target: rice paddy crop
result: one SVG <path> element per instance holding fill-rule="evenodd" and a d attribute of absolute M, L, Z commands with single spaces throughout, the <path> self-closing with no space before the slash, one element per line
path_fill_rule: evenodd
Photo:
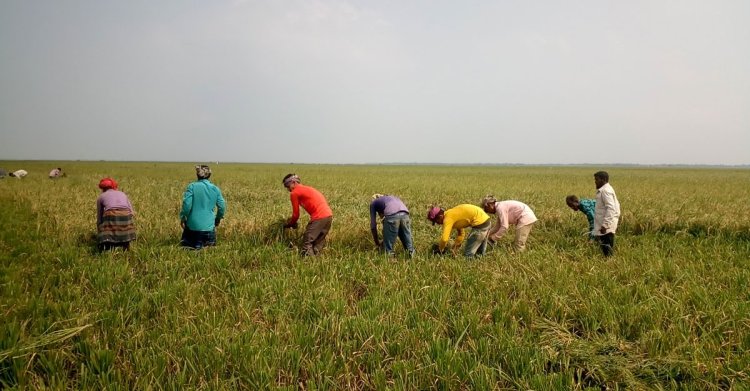
<path fill-rule="evenodd" d="M 198 252 L 179 249 L 180 226 L 178 216 L 183 189 L 195 176 L 190 163 L 58 162 L 1 162 L 4 168 L 22 167 L 31 172 L 25 180 L 0 179 L 0 388 L 35 389 L 523 389 L 546 390 L 593 389 L 750 390 L 750 172 L 746 169 L 618 167 L 375 166 L 236 164 L 212 165 L 213 178 L 227 199 L 227 217 L 218 230 L 218 245 Z M 530 204 L 538 218 L 524 254 L 511 251 L 512 231 L 486 256 L 474 260 L 429 255 L 429 249 L 441 232 L 424 218 L 429 204 L 477 203 L 488 193 Z M 295 250 L 301 232 L 282 232 L 280 222 L 290 214 L 289 196 L 280 179 L 291 171 L 326 195 L 335 215 L 328 246 L 321 257 L 301 258 Z M 104 176 L 115 177 L 134 205 L 139 238 L 128 252 L 97 253 L 94 248 L 96 184 Z M 605 260 L 586 236 L 586 217 L 565 207 L 565 195 L 594 198 L 593 172 L 606 169 L 623 208 L 614 257 Z M 372 193 L 395 193 L 410 207 L 417 256 L 389 258 L 375 251 L 370 234 L 368 206 Z M 69 176 L 59 180 L 46 179 L 48 170 L 61 164 Z"/>

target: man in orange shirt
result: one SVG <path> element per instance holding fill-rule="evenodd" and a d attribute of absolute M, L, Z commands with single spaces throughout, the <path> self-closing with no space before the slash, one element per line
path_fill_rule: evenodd
<path fill-rule="evenodd" d="M 287 221 L 283 228 L 297 228 L 297 222 L 300 215 L 299 208 L 300 204 L 310 216 L 310 221 L 306 227 L 303 237 L 303 255 L 310 256 L 318 255 L 325 245 L 327 235 L 330 230 L 332 223 L 332 212 L 324 196 L 317 190 L 313 187 L 302 185 L 299 177 L 295 174 L 289 174 L 284 177 L 282 182 L 289 192 L 293 211 L 292 215 Z"/>

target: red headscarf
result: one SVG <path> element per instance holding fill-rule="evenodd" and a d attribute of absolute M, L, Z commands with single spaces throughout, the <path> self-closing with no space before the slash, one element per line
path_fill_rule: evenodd
<path fill-rule="evenodd" d="M 114 179 L 110 178 L 103 178 L 99 183 L 98 187 L 103 190 L 110 189 L 117 190 L 118 185 L 116 181 Z"/>

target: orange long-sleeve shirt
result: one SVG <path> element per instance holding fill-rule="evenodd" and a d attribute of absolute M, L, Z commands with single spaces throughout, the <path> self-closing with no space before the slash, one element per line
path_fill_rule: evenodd
<path fill-rule="evenodd" d="M 332 216 L 332 212 L 324 196 L 319 191 L 312 187 L 299 184 L 297 184 L 290 194 L 290 198 L 292 205 L 293 213 L 289 223 L 296 223 L 300 215 L 299 208 L 300 204 L 310 216 L 312 222 L 313 221 Z"/>

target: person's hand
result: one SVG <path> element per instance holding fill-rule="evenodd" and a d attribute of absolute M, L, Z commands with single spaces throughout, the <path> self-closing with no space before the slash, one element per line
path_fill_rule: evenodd
<path fill-rule="evenodd" d="M 443 255 L 446 253 L 446 249 L 441 250 L 439 246 L 439 244 L 433 244 L 431 249 L 431 253 L 435 255 Z"/>
<path fill-rule="evenodd" d="M 181 219 L 180 224 L 181 228 L 184 229 L 185 229 L 186 226 L 186 222 L 182 220 Z"/>
<path fill-rule="evenodd" d="M 491 248 L 492 247 L 496 245 L 496 241 L 493 239 L 488 239 L 488 244 Z"/>
<path fill-rule="evenodd" d="M 284 226 L 284 228 L 288 228 L 297 229 L 298 227 L 298 226 L 297 222 L 291 223 L 288 220 Z"/>
<path fill-rule="evenodd" d="M 606 228 L 602 226 L 600 229 L 600 233 L 602 234 L 606 234 Z"/>
<path fill-rule="evenodd" d="M 221 219 L 217 219 L 219 218 L 215 219 L 215 223 L 214 223 L 217 228 L 220 225 Z"/>

